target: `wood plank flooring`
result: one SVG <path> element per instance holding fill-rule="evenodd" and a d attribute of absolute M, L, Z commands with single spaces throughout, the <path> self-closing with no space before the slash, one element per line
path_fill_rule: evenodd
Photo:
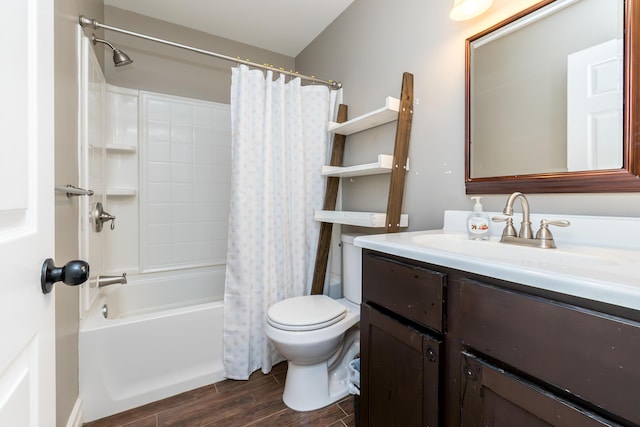
<path fill-rule="evenodd" d="M 85 427 L 172 427 L 176 426 L 191 427 L 242 427 L 246 426 L 265 427 L 296 427 L 300 426 L 311 427 L 355 427 L 354 401 L 353 396 L 349 396 L 337 403 L 315 411 L 305 412 L 297 412 L 289 409 L 282 401 L 287 362 L 276 365 L 267 376 L 258 371 L 253 373 L 248 381 L 239 381 L 227 380 L 193 390 L 99 420 L 84 424 Z"/>

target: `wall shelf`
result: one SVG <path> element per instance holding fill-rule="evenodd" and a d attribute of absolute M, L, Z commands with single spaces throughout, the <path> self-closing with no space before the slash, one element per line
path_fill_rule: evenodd
<path fill-rule="evenodd" d="M 106 191 L 106 196 L 109 197 L 131 197 L 136 196 L 137 192 L 137 188 L 121 187 L 119 188 L 108 188 Z"/>
<path fill-rule="evenodd" d="M 343 135 L 350 135 L 384 124 L 397 120 L 400 107 L 400 100 L 389 95 L 385 100 L 385 106 L 361 116 L 355 118 L 341 123 L 333 122 L 329 122 L 328 131 Z"/>
<path fill-rule="evenodd" d="M 322 176 L 343 177 L 350 177 L 374 175 L 380 174 L 391 173 L 393 166 L 393 156 L 389 155 L 379 154 L 377 162 L 346 167 L 334 166 L 323 166 L 321 172 Z M 407 171 L 409 167 L 409 162 L 407 158 Z"/>
<path fill-rule="evenodd" d="M 387 226 L 385 213 L 365 212 L 339 211 L 332 211 L 323 210 L 314 212 L 314 220 L 324 222 L 333 223 L 356 226 L 376 228 L 383 228 Z M 408 214 L 402 214 L 400 218 L 400 227 L 408 227 Z"/>
<path fill-rule="evenodd" d="M 320 174 L 327 176 L 323 209 L 314 212 L 314 220 L 321 222 L 311 290 L 311 294 L 323 294 L 329 255 L 331 247 L 333 223 L 337 224 L 384 229 L 386 233 L 396 233 L 401 228 L 408 227 L 408 215 L 401 213 L 405 179 L 409 167 L 408 154 L 413 108 L 413 74 L 406 72 L 403 74 L 400 98 L 386 97 L 384 107 L 378 109 L 347 121 L 347 105 L 341 103 L 338 109 L 336 122 L 328 123 L 328 131 L 334 133 L 329 166 L 323 166 Z M 390 173 L 386 213 L 367 212 L 335 211 L 341 178 L 382 174 Z M 379 126 L 393 121 L 397 121 L 393 155 L 378 154 L 378 162 L 344 167 L 343 162 L 347 136 Z"/>
<path fill-rule="evenodd" d="M 137 147 L 132 145 L 107 144 L 105 148 L 107 152 L 120 153 L 134 153 L 137 151 Z"/>

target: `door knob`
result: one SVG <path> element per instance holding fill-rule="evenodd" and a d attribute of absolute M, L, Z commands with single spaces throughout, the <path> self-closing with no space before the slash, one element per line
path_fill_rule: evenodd
<path fill-rule="evenodd" d="M 84 283 L 89 277 L 90 268 L 88 263 L 86 261 L 78 260 L 74 260 L 67 263 L 62 267 L 56 267 L 52 258 L 48 258 L 43 262 L 41 273 L 41 288 L 43 293 L 47 294 L 51 292 L 54 284 L 59 281 L 71 286 L 75 286 Z"/>

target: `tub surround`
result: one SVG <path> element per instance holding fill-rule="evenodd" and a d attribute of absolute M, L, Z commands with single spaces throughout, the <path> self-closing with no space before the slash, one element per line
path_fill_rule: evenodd
<path fill-rule="evenodd" d="M 115 229 L 93 230 L 89 221 L 81 221 L 81 257 L 90 262 L 94 276 L 82 290 L 79 335 L 79 390 L 86 420 L 91 420 L 223 379 L 222 352 L 223 299 L 228 223 L 231 124 L 228 105 L 158 93 L 146 92 L 107 84 L 88 38 L 83 35 L 81 60 L 83 101 L 80 122 L 84 123 L 81 146 L 81 187 L 95 189 L 93 199 L 83 198 L 81 211 L 91 212 L 90 207 L 99 202 L 117 219 Z M 100 288 L 99 276 L 127 273 L 129 284 Z"/>
<path fill-rule="evenodd" d="M 566 228 L 550 227 L 558 248 L 550 249 L 517 246 L 499 242 L 504 223 L 492 223 L 490 241 L 468 241 L 465 230 L 465 221 L 469 211 L 446 211 L 444 217 L 444 227 L 440 230 L 409 232 L 358 237 L 354 242 L 358 246 L 418 261 L 422 261 L 551 291 L 602 302 L 640 311 L 640 286 L 637 279 L 638 261 L 640 257 L 640 218 L 531 214 L 531 221 L 535 231 L 541 219 L 568 219 L 572 224 Z M 514 213 L 514 225 L 518 228 L 522 214 Z M 504 215 L 498 212 L 489 212 L 490 217 Z"/>

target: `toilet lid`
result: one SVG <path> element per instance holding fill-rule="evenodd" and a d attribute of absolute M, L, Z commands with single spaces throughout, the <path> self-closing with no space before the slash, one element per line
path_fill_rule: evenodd
<path fill-rule="evenodd" d="M 310 295 L 308 296 L 295 297 L 283 300 L 274 304 L 268 309 L 267 318 L 268 323 L 279 329 L 294 331 L 308 331 L 323 328 L 333 324 L 343 319 L 346 314 L 346 307 L 332 299 L 324 295 Z"/>

